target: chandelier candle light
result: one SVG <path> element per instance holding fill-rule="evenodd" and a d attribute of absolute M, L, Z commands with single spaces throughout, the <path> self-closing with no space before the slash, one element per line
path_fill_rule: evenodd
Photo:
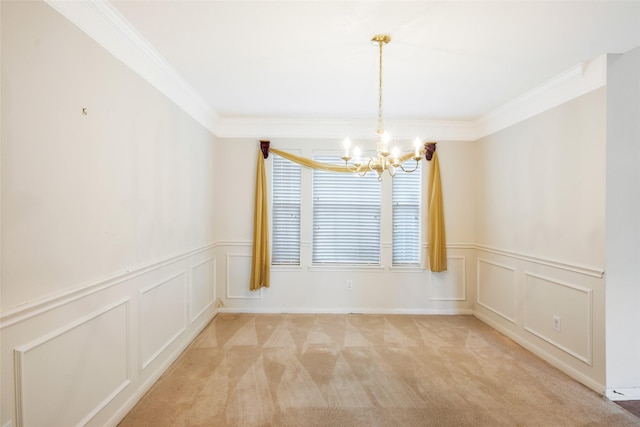
<path fill-rule="evenodd" d="M 423 153 L 422 146 L 420 139 L 417 136 L 414 141 L 414 152 L 406 154 L 401 156 L 398 146 L 394 145 L 390 153 L 389 148 L 391 138 L 389 134 L 384 128 L 382 114 L 382 55 L 383 45 L 388 44 L 392 38 L 387 34 L 377 34 L 370 41 L 379 46 L 379 80 L 378 125 L 376 132 L 377 136 L 377 157 L 368 157 L 363 159 L 361 150 L 359 146 L 353 146 L 353 158 L 350 154 L 351 146 L 351 142 L 349 138 L 344 139 L 344 146 L 345 152 L 342 158 L 345 162 L 346 167 L 352 172 L 362 176 L 366 175 L 370 171 L 374 171 L 378 173 L 378 178 L 380 181 L 385 170 L 390 176 L 394 177 L 398 169 L 408 173 L 413 172 L 417 170 Z M 416 162 L 414 167 L 405 169 L 403 162 L 411 158 Z"/>

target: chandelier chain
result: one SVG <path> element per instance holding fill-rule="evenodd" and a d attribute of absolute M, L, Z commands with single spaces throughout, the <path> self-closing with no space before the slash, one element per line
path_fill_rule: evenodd
<path fill-rule="evenodd" d="M 389 148 L 389 143 L 391 142 L 389 133 L 384 129 L 383 120 L 383 102 L 382 98 L 383 70 L 383 45 L 389 43 L 392 38 L 387 34 L 377 34 L 370 41 L 378 43 L 379 51 L 379 78 L 378 111 L 377 143 L 376 147 L 377 157 L 361 157 L 362 152 L 359 146 L 354 146 L 353 151 L 354 157 L 352 162 L 351 149 L 351 141 L 347 137 L 344 142 L 345 151 L 344 156 L 341 157 L 349 171 L 361 176 L 365 175 L 370 171 L 375 171 L 378 175 L 378 180 L 382 180 L 382 175 L 386 170 L 391 177 L 395 176 L 398 170 L 408 173 L 417 171 L 423 151 L 422 144 L 417 136 L 414 142 L 415 152 L 401 155 L 398 146 L 394 144 Z M 412 168 L 406 167 L 402 163 L 410 159 L 414 160 L 416 165 Z"/>
<path fill-rule="evenodd" d="M 383 66 L 382 61 L 383 57 L 382 53 L 383 47 L 383 41 L 380 40 L 379 42 L 379 101 L 378 124 L 378 133 L 382 133 L 384 129 L 382 117 L 383 117 L 382 91 L 382 86 L 383 76 L 382 74 L 383 70 Z"/>

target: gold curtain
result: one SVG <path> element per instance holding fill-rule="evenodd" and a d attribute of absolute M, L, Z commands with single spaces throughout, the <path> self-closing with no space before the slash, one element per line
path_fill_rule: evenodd
<path fill-rule="evenodd" d="M 258 149 L 258 157 L 256 177 L 256 188 L 254 206 L 254 225 L 250 290 L 255 291 L 261 288 L 270 286 L 270 252 L 268 206 L 264 158 L 262 151 Z M 436 152 L 431 161 L 429 180 L 428 205 L 428 233 L 429 237 L 428 256 L 428 264 L 431 271 L 438 272 L 447 270 L 446 246 L 442 194 L 439 165 Z M 352 173 L 346 167 L 315 161 L 278 150 L 270 147 L 268 151 L 308 168 L 343 173 Z M 413 153 L 409 153 L 399 159 L 401 163 L 413 157 Z"/>
<path fill-rule="evenodd" d="M 253 238 L 252 261 L 250 285 L 250 290 L 255 291 L 261 288 L 270 286 L 270 253 L 269 230 L 268 201 L 268 194 L 266 186 L 266 181 L 264 159 L 262 152 L 258 149 L 258 158 L 256 178 L 256 185 L 254 207 L 254 223 Z"/>
<path fill-rule="evenodd" d="M 428 234 L 429 238 L 428 247 L 428 264 L 431 271 L 438 272 L 447 271 L 446 241 L 441 183 L 440 170 L 437 154 L 435 151 L 431 160 L 429 176 L 428 201 Z"/>

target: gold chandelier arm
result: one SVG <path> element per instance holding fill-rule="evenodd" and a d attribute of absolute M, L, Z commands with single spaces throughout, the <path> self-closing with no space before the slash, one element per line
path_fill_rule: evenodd
<path fill-rule="evenodd" d="M 363 177 L 371 170 L 375 170 L 371 167 L 373 159 L 371 158 L 369 158 L 365 166 L 360 166 L 358 171 L 357 174 L 362 177 Z"/>
<path fill-rule="evenodd" d="M 418 169 L 419 165 L 419 160 L 416 160 L 415 163 L 415 165 L 413 169 L 405 169 L 405 167 L 401 164 L 398 165 L 404 172 L 409 173 L 415 172 Z"/>

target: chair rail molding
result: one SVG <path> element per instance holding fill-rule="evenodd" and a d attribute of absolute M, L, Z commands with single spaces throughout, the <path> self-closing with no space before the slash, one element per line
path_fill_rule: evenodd
<path fill-rule="evenodd" d="M 605 272 L 604 270 L 600 268 L 570 263 L 562 260 L 541 257 L 509 250 L 496 248 L 480 244 L 475 244 L 474 247 L 478 250 L 484 252 L 496 254 L 529 262 L 543 265 L 597 278 L 604 278 Z"/>
<path fill-rule="evenodd" d="M 99 279 L 93 282 L 89 282 L 58 293 L 46 296 L 40 299 L 0 313 L 0 330 L 10 326 L 72 302 L 104 290 L 152 271 L 182 260 L 214 248 L 214 244 L 210 244 L 205 246 L 159 260 L 146 265 L 135 267 L 128 269 L 124 272 L 117 273 L 109 277 Z"/>

